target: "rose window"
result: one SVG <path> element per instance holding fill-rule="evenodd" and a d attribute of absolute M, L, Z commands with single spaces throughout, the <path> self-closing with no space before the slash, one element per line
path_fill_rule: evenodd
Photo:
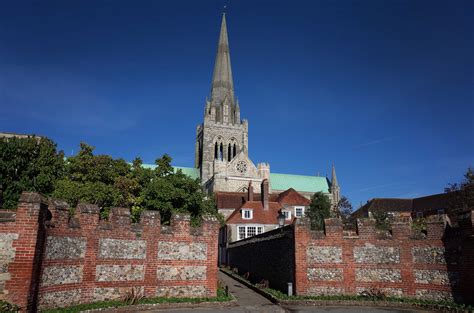
<path fill-rule="evenodd" d="M 244 161 L 239 161 L 236 166 L 237 171 L 241 173 L 245 173 L 247 170 L 247 163 Z"/>

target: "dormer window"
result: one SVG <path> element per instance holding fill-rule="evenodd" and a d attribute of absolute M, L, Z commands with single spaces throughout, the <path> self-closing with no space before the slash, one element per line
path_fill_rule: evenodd
<path fill-rule="evenodd" d="M 304 206 L 297 206 L 293 209 L 295 209 L 295 217 L 298 217 L 299 218 L 304 216 Z"/>
<path fill-rule="evenodd" d="M 253 217 L 253 210 L 247 209 L 243 209 L 242 212 L 242 218 L 245 219 L 252 219 Z"/>

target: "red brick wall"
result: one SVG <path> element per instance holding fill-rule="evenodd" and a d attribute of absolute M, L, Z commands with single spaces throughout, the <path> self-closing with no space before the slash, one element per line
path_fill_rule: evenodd
<path fill-rule="evenodd" d="M 217 288 L 217 237 L 219 224 L 213 217 L 206 218 L 201 228 L 195 229 L 190 227 L 189 215 L 175 215 L 169 227 L 161 226 L 159 214 L 155 211 L 144 211 L 140 224 L 130 224 L 129 209 L 113 208 L 108 221 L 99 220 L 99 209 L 92 205 L 78 205 L 73 216 L 65 204 L 60 202 L 51 203 L 48 209 L 43 198 L 36 193 L 24 193 L 17 210 L 15 221 L 0 222 L 0 234 L 7 238 L 13 237 L 12 249 L 7 249 L 10 256 L 13 249 L 14 256 L 7 269 L 8 275 L 1 298 L 11 302 L 33 311 L 37 304 L 42 308 L 62 306 L 121 297 L 133 288 L 147 297 L 160 296 L 215 296 Z"/>
<path fill-rule="evenodd" d="M 44 223 L 47 217 L 47 206 L 44 198 L 38 194 L 32 193 L 23 193 L 20 199 L 17 211 L 10 216 L 13 218 L 0 221 L 0 234 L 2 237 L 2 249 L 0 249 L 1 259 L 1 283 L 0 299 L 7 300 L 20 306 L 25 310 L 32 311 L 36 311 L 37 295 L 37 290 L 39 278 L 41 256 L 43 251 L 44 235 Z"/>
<path fill-rule="evenodd" d="M 472 303 L 472 273 L 474 269 L 472 255 L 472 224 L 470 233 L 462 233 L 457 229 L 445 229 L 446 216 L 440 217 L 434 216 L 427 219 L 427 233 L 424 239 L 414 236 L 409 219 L 399 219 L 391 224 L 392 235 L 384 236 L 376 230 L 374 221 L 366 219 L 358 221 L 358 234 L 345 234 L 340 219 L 327 219 L 325 232 L 310 231 L 307 219 L 299 219 L 295 225 L 295 289 L 298 295 L 331 294 L 357 294 L 364 290 L 375 288 L 389 295 L 438 300 L 451 298 Z M 327 252 L 332 252 L 332 259 L 323 255 Z"/>
<path fill-rule="evenodd" d="M 430 300 L 454 300 L 467 303 L 473 303 L 474 277 L 474 241 L 472 229 L 472 214 L 468 214 L 456 222 L 452 220 L 448 225 L 446 216 L 433 216 L 426 219 L 426 233 L 416 232 L 412 226 L 410 217 L 401 217 L 394 219 L 390 226 L 391 232 L 381 232 L 375 228 L 375 220 L 367 219 L 358 219 L 357 232 L 344 230 L 340 219 L 325 219 L 325 231 L 311 231 L 308 218 L 298 219 L 293 225 L 285 227 L 284 231 L 286 238 L 291 238 L 291 242 L 281 245 L 273 232 L 269 232 L 230 244 L 228 250 L 230 267 L 237 268 L 240 274 L 248 273 L 254 281 L 264 279 L 270 281 L 270 286 L 286 293 L 286 282 L 292 280 L 296 295 L 353 295 L 368 292 L 382 292 L 388 296 L 403 297 L 414 297 Z M 281 275 L 282 263 L 290 264 L 290 258 L 294 258 L 294 266 L 285 267 L 286 275 Z"/>

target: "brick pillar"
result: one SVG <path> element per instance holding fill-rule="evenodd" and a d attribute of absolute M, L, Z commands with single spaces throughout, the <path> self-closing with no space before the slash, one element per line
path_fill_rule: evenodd
<path fill-rule="evenodd" d="M 45 238 L 45 221 L 50 218 L 50 213 L 47 208 L 46 200 L 41 194 L 30 192 L 23 192 L 20 198 L 17 210 L 16 221 L 18 236 L 18 240 L 14 241 L 13 246 L 16 250 L 15 260 L 9 264 L 8 270 L 11 276 L 10 280 L 6 282 L 6 288 L 10 294 L 9 299 L 14 303 L 22 307 L 22 312 L 36 312 L 37 306 L 38 292 L 40 280 L 40 274 Z"/>
<path fill-rule="evenodd" d="M 203 217 L 203 237 L 206 238 L 207 244 L 207 258 L 206 262 L 207 270 L 207 288 L 209 293 L 208 296 L 213 297 L 217 296 L 218 278 L 218 242 L 216 238 L 219 232 L 219 222 L 215 217 L 207 215 Z"/>
<path fill-rule="evenodd" d="M 308 267 L 306 253 L 306 249 L 311 240 L 310 222 L 309 218 L 304 217 L 302 218 L 298 218 L 294 223 L 294 241 L 295 263 L 294 284 L 293 288 L 296 295 L 306 295 L 308 287 L 307 270 Z"/>

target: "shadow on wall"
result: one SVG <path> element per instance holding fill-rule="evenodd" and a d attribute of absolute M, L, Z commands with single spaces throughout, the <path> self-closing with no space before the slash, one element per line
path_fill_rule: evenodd
<path fill-rule="evenodd" d="M 459 214 L 448 216 L 445 222 L 445 231 L 442 239 L 444 246 L 444 251 L 443 256 L 447 267 L 449 283 L 452 289 L 454 301 L 458 303 L 474 304 L 474 234 L 472 233 L 474 214 L 468 213 Z M 459 238 L 465 238 L 460 243 Z"/>

